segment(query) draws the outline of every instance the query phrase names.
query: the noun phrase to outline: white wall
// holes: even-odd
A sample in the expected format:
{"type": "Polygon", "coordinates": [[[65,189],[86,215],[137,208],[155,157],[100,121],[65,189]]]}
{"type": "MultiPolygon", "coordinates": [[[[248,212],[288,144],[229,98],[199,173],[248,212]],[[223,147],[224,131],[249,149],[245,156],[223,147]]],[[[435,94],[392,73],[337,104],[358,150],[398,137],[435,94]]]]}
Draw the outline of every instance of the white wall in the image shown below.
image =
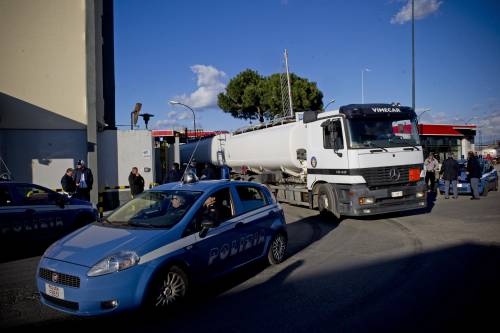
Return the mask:
{"type": "Polygon", "coordinates": [[[99,156],[99,183],[100,191],[104,190],[105,187],[128,186],[128,177],[132,167],[138,167],[140,174],[144,177],[146,189],[154,180],[154,158],[153,139],[150,131],[146,130],[122,131],[107,130],[99,134],[100,147],[98,152],[99,156]],[[150,168],[149,172],[144,171],[145,168],[150,168]]]}

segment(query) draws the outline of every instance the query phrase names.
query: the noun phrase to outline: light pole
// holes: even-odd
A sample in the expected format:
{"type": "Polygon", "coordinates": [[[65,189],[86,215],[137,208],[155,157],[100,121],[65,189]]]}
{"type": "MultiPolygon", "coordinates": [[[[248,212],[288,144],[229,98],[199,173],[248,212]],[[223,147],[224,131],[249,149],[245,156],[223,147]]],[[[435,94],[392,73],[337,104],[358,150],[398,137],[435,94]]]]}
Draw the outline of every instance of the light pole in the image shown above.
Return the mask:
{"type": "Polygon", "coordinates": [[[476,119],[477,119],[477,116],[474,116],[472,117],[465,122],[465,125],[467,125],[471,120],[476,119]]]}
{"type": "Polygon", "coordinates": [[[172,105],[181,105],[189,109],[193,114],[193,125],[194,129],[195,137],[197,137],[196,124],[195,112],[194,111],[191,107],[187,105],[177,101],[172,100],[168,102],[172,105]]]}
{"type": "Polygon", "coordinates": [[[421,110],[421,112],[417,117],[417,121],[418,123],[422,115],[426,112],[431,111],[431,109],[429,108],[427,109],[421,110]]]}
{"type": "Polygon", "coordinates": [[[371,70],[372,69],[365,68],[361,70],[361,75],[362,79],[361,81],[362,85],[361,89],[362,95],[362,104],[364,104],[364,72],[370,72],[371,70]]]}
{"type": "Polygon", "coordinates": [[[333,99],[332,100],[328,102],[324,108],[324,111],[326,111],[326,109],[328,106],[336,101],[337,100],[333,99]]]}
{"type": "Polygon", "coordinates": [[[415,56],[414,37],[414,0],[412,0],[412,12],[411,10],[412,16],[412,107],[414,111],[415,109],[415,60],[415,56]]]}

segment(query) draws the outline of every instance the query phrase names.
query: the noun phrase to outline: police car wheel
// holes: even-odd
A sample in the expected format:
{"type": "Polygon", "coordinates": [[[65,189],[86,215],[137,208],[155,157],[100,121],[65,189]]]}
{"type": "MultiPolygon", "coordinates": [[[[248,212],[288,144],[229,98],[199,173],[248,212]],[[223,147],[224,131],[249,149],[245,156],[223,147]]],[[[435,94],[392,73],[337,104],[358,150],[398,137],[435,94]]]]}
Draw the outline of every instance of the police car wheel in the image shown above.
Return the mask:
{"type": "Polygon", "coordinates": [[[484,197],[486,197],[488,194],[489,189],[488,184],[485,184],[484,187],[483,191],[480,195],[484,197]]]}
{"type": "Polygon", "coordinates": [[[188,279],[186,274],[183,270],[176,266],[173,266],[161,273],[154,286],[151,300],[151,304],[155,309],[159,309],[172,307],[180,303],[186,297],[188,286],[188,279]]]}
{"type": "Polygon", "coordinates": [[[281,263],[284,259],[286,254],[287,246],[287,236],[282,232],[280,232],[273,236],[270,244],[268,252],[268,260],[271,265],[275,265],[281,263]]]}

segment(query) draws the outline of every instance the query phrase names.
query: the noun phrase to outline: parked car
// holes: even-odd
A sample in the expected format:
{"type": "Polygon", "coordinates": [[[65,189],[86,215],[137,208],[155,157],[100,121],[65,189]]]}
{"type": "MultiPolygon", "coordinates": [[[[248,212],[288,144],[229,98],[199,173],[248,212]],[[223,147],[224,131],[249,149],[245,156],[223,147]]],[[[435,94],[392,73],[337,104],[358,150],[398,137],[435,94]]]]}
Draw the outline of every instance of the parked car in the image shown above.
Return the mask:
{"type": "Polygon", "coordinates": [[[105,219],[87,226],[54,243],[44,254],[37,269],[37,284],[42,303],[61,311],[82,316],[106,314],[146,306],[156,309],[173,307],[184,298],[194,284],[205,282],[253,261],[266,259],[272,264],[278,264],[284,259],[287,246],[287,236],[283,211],[266,187],[253,183],[221,180],[190,183],[168,183],[144,192],[117,209],[105,219]]]}
{"type": "Polygon", "coordinates": [[[8,249],[2,252],[2,257],[9,253],[20,251],[27,247],[33,247],[41,244],[45,246],[79,228],[97,219],[98,213],[91,203],[68,197],[41,186],[29,183],[13,182],[0,182],[0,245],[3,250],[8,249]]]}
{"type": "MultiPolygon", "coordinates": [[[[497,191],[498,189],[498,172],[489,160],[480,159],[480,163],[482,174],[479,183],[479,191],[480,195],[485,196],[492,190],[497,191]]],[[[459,194],[471,194],[472,192],[470,184],[470,180],[467,174],[467,160],[458,160],[459,168],[459,176],[457,185],[459,194]]],[[[445,181],[442,179],[440,179],[438,185],[441,194],[443,194],[445,190],[445,181]]],[[[450,193],[454,193],[452,191],[451,184],[450,183],[450,193]]]]}

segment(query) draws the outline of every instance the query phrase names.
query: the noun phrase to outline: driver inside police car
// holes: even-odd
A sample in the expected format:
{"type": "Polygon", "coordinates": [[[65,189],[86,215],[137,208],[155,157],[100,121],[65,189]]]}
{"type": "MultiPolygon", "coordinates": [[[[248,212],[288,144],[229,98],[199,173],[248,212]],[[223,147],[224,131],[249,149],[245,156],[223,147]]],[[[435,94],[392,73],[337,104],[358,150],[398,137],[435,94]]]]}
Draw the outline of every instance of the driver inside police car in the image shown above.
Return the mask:
{"type": "Polygon", "coordinates": [[[183,207],[185,203],[185,199],[182,197],[177,195],[173,195],[171,199],[171,207],[173,207],[175,209],[182,208],[182,205],[183,207]]]}

